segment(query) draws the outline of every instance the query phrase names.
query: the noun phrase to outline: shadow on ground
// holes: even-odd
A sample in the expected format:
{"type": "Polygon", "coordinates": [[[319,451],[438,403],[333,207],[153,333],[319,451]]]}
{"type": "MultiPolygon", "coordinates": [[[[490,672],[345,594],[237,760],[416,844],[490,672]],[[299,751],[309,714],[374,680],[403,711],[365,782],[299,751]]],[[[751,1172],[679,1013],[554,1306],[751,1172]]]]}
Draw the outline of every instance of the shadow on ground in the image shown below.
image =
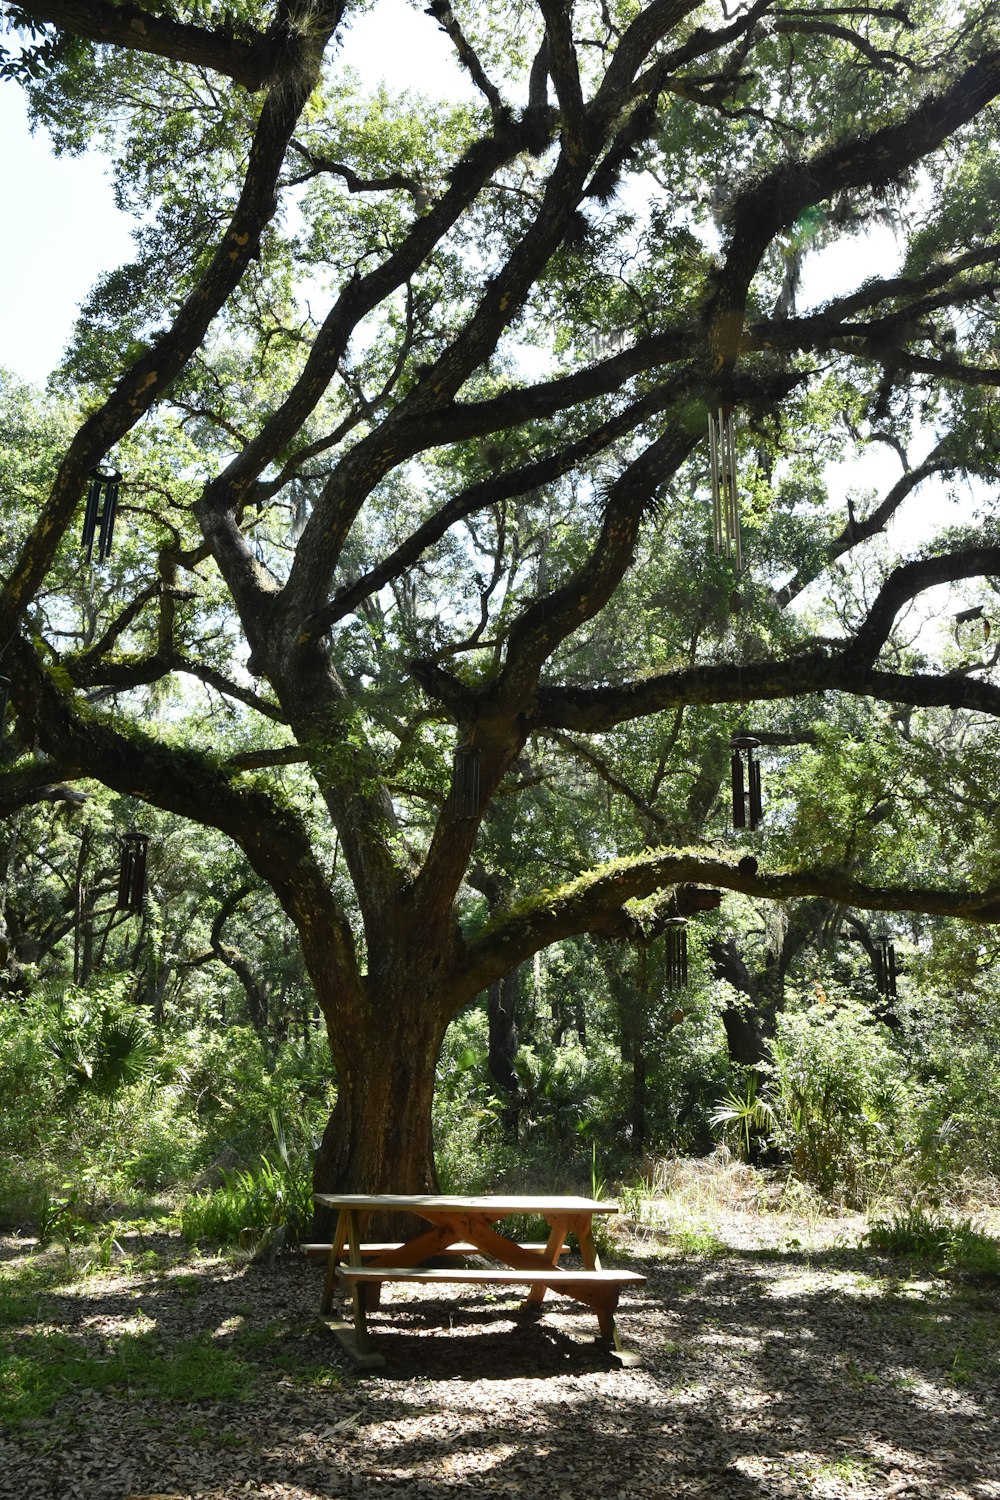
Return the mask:
{"type": "Polygon", "coordinates": [[[555,1299],[539,1321],[518,1318],[516,1298],[467,1289],[428,1301],[414,1288],[393,1287],[370,1327],[388,1367],[359,1379],[317,1316],[321,1268],[294,1259],[269,1267],[183,1260],[47,1285],[24,1251],[7,1251],[0,1392],[11,1427],[0,1446],[0,1496],[121,1500],[134,1496],[332,1500],[379,1495],[454,1497],[576,1496],[584,1485],[604,1496],[711,1496],[715,1500],[770,1500],[774,1497],[934,1496],[944,1500],[1000,1500],[1000,1304],[995,1283],[956,1283],[858,1251],[726,1251],[706,1256],[657,1255],[649,1243],[615,1259],[647,1273],[647,1287],[623,1298],[619,1322],[626,1344],[642,1356],[641,1368],[615,1368],[595,1342],[592,1314],[555,1299]]]}

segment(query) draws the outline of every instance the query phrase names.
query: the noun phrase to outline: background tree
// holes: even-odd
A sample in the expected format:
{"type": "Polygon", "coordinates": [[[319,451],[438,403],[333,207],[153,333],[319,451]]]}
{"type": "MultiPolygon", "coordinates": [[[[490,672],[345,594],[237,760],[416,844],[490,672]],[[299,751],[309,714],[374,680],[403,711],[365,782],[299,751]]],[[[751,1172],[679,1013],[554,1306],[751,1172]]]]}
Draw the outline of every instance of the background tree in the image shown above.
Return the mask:
{"type": "Polygon", "coordinates": [[[870,784],[821,842],[790,809],[779,821],[781,854],[720,853],[728,740],[784,700],[792,717],[840,724],[831,704],[877,704],[911,735],[864,732],[859,775],[915,777],[907,758],[941,709],[967,715],[970,765],[1000,704],[992,656],[934,654],[905,618],[938,585],[990,595],[1000,544],[988,513],[889,556],[879,539],[929,478],[994,480],[996,142],[990,105],[1000,91],[996,6],[789,6],[758,0],[726,12],[677,1],[499,11],[470,4],[431,8],[468,88],[457,104],[361,93],[337,61],[351,6],[307,0],[215,7],[51,3],[2,6],[16,36],[3,65],[63,150],[97,139],[113,152],[120,200],[142,212],[135,259],[95,287],[60,376],[62,435],[18,471],[24,505],[4,551],[0,633],[13,708],[0,805],[11,811],[47,786],[87,779],[226,834],[295,925],[330,1042],[339,1094],[315,1167],[318,1185],[422,1191],[435,1182],[430,1132],[434,1063],[451,1017],[538,950],[577,933],[620,936],[634,920],[627,903],[658,893],[661,917],[684,889],[703,884],[758,897],[996,921],[1000,914],[995,845],[977,814],[977,776],[963,790],[974,837],[952,852],[946,829],[915,868],[887,838],[885,861],[872,858],[870,784]],[[546,820],[544,795],[568,760],[605,766],[604,783],[644,814],[623,859],[613,837],[567,838],[565,820],[546,820]],[[810,254],[890,217],[905,248],[898,269],[799,312],[810,254]],[[736,408],[745,572],[711,552],[707,498],[706,417],[736,408]],[[77,533],[83,490],[99,464],[125,474],[115,552],[103,568],[80,568],[77,533]],[[465,878],[488,845],[481,830],[503,799],[525,852],[493,912],[465,878]],[[876,443],[896,453],[903,473],[879,498],[844,495],[828,464],[876,443]],[[458,740],[477,758],[479,790],[470,807],[447,794],[458,740]],[[623,774],[644,720],[657,769],[635,785],[623,774]]]}

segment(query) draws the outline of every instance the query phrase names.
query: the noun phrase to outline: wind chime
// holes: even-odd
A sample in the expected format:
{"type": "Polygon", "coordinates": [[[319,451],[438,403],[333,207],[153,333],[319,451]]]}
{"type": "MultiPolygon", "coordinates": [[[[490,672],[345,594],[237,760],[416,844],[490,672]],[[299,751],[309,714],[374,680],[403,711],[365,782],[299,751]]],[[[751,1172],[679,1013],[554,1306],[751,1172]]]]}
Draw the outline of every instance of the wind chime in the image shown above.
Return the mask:
{"type": "Polygon", "coordinates": [[[109,474],[96,470],[92,473],[87,496],[83,529],[82,545],[86,549],[87,562],[92,562],[95,538],[97,542],[97,563],[103,563],[110,554],[120,485],[122,476],[117,471],[109,474]]]}
{"type": "Polygon", "coordinates": [[[8,705],[11,686],[11,680],[4,676],[0,676],[0,740],[2,740],[5,729],[6,714],[8,705]]]}
{"type": "Polygon", "coordinates": [[[984,607],[979,605],[958,612],[954,615],[955,627],[954,632],[956,643],[961,645],[962,630],[963,626],[978,620],[982,621],[983,644],[989,640],[991,632],[991,622],[984,617],[984,607]]]}
{"type": "Polygon", "coordinates": [[[762,816],[760,764],[754,755],[761,742],[751,735],[733,736],[730,746],[732,751],[731,772],[733,807],[733,824],[736,829],[756,829],[762,816]],[[744,771],[744,753],[746,757],[746,768],[744,771]]]}
{"type": "Polygon", "coordinates": [[[742,556],[738,502],[735,433],[732,408],[723,406],[717,412],[710,412],[708,417],[713,517],[713,547],[716,556],[723,555],[734,560],[738,572],[742,571],[742,556]]]}
{"type": "Polygon", "coordinates": [[[688,962],[687,919],[679,916],[665,919],[665,985],[668,992],[686,988],[688,981],[688,962]]]}
{"type": "Polygon", "coordinates": [[[452,784],[448,805],[452,816],[457,819],[474,818],[478,815],[480,804],[480,752],[470,745],[462,744],[454,751],[452,784]]]}
{"type": "Polygon", "coordinates": [[[890,998],[897,997],[897,968],[894,944],[887,934],[874,938],[874,962],[876,986],[881,993],[890,998]]]}
{"type": "Polygon", "coordinates": [[[146,889],[146,874],[148,837],[133,830],[123,835],[116,908],[131,913],[141,912],[146,889]]]}

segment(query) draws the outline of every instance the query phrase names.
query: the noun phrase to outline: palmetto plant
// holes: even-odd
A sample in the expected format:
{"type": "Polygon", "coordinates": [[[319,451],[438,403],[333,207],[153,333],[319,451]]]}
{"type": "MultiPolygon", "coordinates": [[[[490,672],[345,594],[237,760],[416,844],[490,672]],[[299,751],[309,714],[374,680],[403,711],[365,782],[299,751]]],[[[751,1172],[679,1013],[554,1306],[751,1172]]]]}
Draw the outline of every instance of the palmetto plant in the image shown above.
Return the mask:
{"type": "Polygon", "coordinates": [[[772,1104],[765,1094],[759,1091],[759,1075],[752,1070],[747,1073],[743,1092],[732,1089],[718,1101],[709,1114],[709,1122],[713,1128],[720,1130],[727,1144],[744,1160],[750,1159],[754,1138],[763,1134],[775,1116],[772,1104]]]}
{"type": "Polygon", "coordinates": [[[155,1039],[144,1017],[137,1013],[125,1015],[104,1011],[95,1018],[85,1017],[82,1026],[60,1030],[49,1040],[49,1050],[66,1073],[68,1088],[72,1091],[86,1092],[110,1099],[127,1086],[148,1079],[154,1071],[156,1056],[155,1039]]]}

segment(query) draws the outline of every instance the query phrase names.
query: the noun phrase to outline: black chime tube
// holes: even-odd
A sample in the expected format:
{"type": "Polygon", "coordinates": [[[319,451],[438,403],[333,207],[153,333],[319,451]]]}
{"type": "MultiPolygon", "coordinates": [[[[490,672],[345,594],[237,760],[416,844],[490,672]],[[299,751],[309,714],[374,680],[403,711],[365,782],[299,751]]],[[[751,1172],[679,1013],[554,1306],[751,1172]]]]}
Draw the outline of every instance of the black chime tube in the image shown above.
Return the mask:
{"type": "Polygon", "coordinates": [[[116,905],[118,909],[130,912],[140,912],[145,894],[148,836],[130,832],[123,837],[116,905]]]}
{"type": "Polygon", "coordinates": [[[748,820],[750,829],[754,830],[758,827],[762,814],[761,780],[760,765],[754,754],[754,750],[748,748],[749,814],[748,820]]]}
{"type": "Polygon", "coordinates": [[[747,823],[746,808],[746,799],[742,755],[738,749],[733,751],[731,762],[732,799],[733,807],[733,820],[734,828],[739,829],[745,828],[747,823]]]}
{"type": "Polygon", "coordinates": [[[453,777],[449,808],[455,818],[473,818],[478,815],[480,803],[480,752],[469,745],[460,745],[455,749],[453,765],[453,777]]]}
{"type": "Polygon", "coordinates": [[[96,470],[91,479],[87,497],[82,538],[88,564],[93,561],[95,537],[97,541],[97,561],[102,564],[110,554],[111,549],[121,476],[117,471],[108,475],[96,470]]]}
{"type": "Polygon", "coordinates": [[[894,944],[891,939],[885,936],[876,938],[874,948],[874,964],[876,987],[880,993],[892,998],[897,996],[897,965],[894,944]]]}
{"type": "Polygon", "coordinates": [[[684,918],[668,919],[665,929],[665,980],[666,988],[671,991],[686,987],[688,982],[688,952],[686,922],[684,918]]]}
{"type": "Polygon", "coordinates": [[[756,829],[762,816],[761,780],[759,763],[754,756],[760,742],[756,737],[748,735],[736,735],[731,741],[732,758],[731,771],[733,802],[733,822],[736,829],[756,829]],[[745,751],[747,759],[746,775],[744,771],[742,757],[745,751]]]}
{"type": "Polygon", "coordinates": [[[99,561],[103,562],[110,555],[118,500],[120,477],[117,473],[106,480],[104,504],[101,516],[101,527],[99,549],[99,561]]]}
{"type": "Polygon", "coordinates": [[[102,479],[96,472],[91,478],[86,501],[82,541],[86,550],[87,562],[91,561],[93,546],[102,491],[102,479]]]}

